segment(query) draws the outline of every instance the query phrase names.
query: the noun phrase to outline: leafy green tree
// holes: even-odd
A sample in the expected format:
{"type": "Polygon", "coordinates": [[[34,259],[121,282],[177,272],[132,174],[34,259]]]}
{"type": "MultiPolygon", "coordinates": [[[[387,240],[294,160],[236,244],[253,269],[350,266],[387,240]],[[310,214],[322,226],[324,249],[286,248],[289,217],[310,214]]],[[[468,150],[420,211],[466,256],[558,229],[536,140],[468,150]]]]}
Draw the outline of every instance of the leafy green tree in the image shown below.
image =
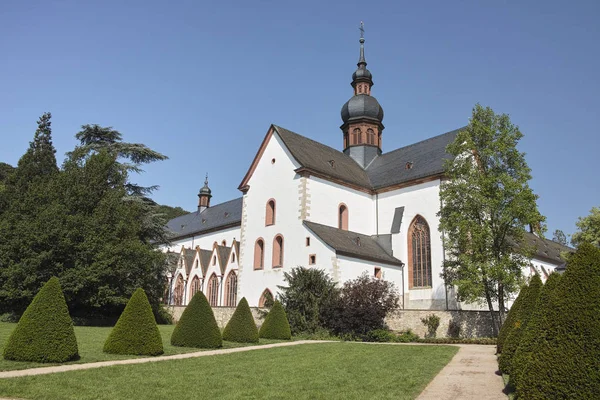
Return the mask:
{"type": "Polygon", "coordinates": [[[116,324],[109,335],[104,345],[103,351],[107,353],[129,355],[149,355],[153,356],[163,354],[163,345],[160,333],[147,297],[143,289],[140,288],[135,291],[116,324]]]}
{"type": "Polygon", "coordinates": [[[223,331],[223,340],[241,343],[259,343],[259,333],[247,301],[244,296],[238,304],[234,313],[223,331]]]}
{"type": "Polygon", "coordinates": [[[203,293],[199,291],[195,293],[190,302],[183,312],[171,336],[171,344],[175,346],[206,348],[218,348],[222,346],[222,341],[221,332],[215,319],[212,309],[203,293]]]}
{"type": "Polygon", "coordinates": [[[572,244],[577,246],[583,243],[590,243],[600,248],[600,207],[593,207],[588,216],[579,218],[577,223],[578,231],[572,235],[572,244]]]}
{"type": "Polygon", "coordinates": [[[291,339],[291,332],[289,323],[284,309],[279,301],[275,301],[271,309],[267,315],[259,331],[259,337],[262,338],[272,339],[289,340],[291,339]]]}
{"type": "Polygon", "coordinates": [[[569,258],[566,269],[549,302],[547,312],[538,322],[539,334],[535,337],[531,350],[532,357],[528,358],[516,382],[518,397],[524,399],[596,399],[600,390],[600,312],[600,249],[588,243],[583,243],[569,258]]]}
{"type": "Polygon", "coordinates": [[[325,327],[325,313],[327,309],[331,307],[332,302],[339,296],[339,289],[337,289],[335,283],[323,270],[311,268],[297,267],[290,272],[284,272],[284,279],[288,286],[278,286],[280,300],[286,312],[290,325],[292,333],[313,333],[325,327]]]}
{"type": "Polygon", "coordinates": [[[555,242],[559,243],[564,246],[568,246],[568,241],[566,236],[562,230],[557,229],[557,230],[554,231],[552,240],[555,242]]]}
{"type": "Polygon", "coordinates": [[[9,175],[16,169],[10,165],[6,163],[0,162],[0,194],[4,191],[5,187],[5,183],[8,179],[9,175]]]}
{"type": "Polygon", "coordinates": [[[525,293],[518,317],[511,328],[509,333],[504,342],[502,350],[498,360],[500,371],[510,374],[514,373],[513,362],[514,355],[522,339],[524,330],[526,329],[533,314],[543,285],[538,274],[535,274],[532,278],[525,293]]]}
{"type": "Polygon", "coordinates": [[[23,361],[57,363],[69,361],[78,358],[78,348],[72,321],[58,279],[54,276],[40,290],[22,316],[17,326],[11,334],[5,346],[3,355],[5,359],[23,361]]]}
{"type": "Polygon", "coordinates": [[[469,302],[484,302],[491,312],[496,333],[502,322],[493,312],[495,303],[501,311],[505,309],[505,299],[517,290],[522,281],[522,268],[527,265],[533,250],[522,244],[526,226],[534,226],[540,235],[544,219],[537,209],[536,201],[537,197],[528,185],[531,175],[523,153],[518,151],[517,144],[523,135],[517,126],[513,125],[506,114],[498,115],[489,107],[485,108],[476,104],[469,125],[459,132],[454,142],[447,146],[447,152],[453,157],[445,162],[446,179],[441,184],[440,195],[442,203],[439,229],[443,236],[445,248],[449,255],[443,267],[446,284],[456,286],[459,300],[469,302]]]}

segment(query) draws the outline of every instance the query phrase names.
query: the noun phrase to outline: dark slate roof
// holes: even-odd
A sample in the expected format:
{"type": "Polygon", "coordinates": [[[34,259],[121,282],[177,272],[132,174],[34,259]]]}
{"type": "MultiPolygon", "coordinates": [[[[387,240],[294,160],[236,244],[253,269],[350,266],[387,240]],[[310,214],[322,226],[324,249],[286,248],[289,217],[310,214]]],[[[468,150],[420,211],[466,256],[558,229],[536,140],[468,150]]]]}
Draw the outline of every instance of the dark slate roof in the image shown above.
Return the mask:
{"type": "Polygon", "coordinates": [[[380,155],[365,170],[349,156],[337,150],[275,125],[273,126],[294,158],[304,167],[333,178],[371,190],[374,190],[438,174],[444,172],[443,160],[450,157],[445,150],[447,145],[451,143],[462,128],[380,155]],[[406,168],[406,163],[411,163],[411,169],[406,168]]]}
{"type": "Polygon", "coordinates": [[[242,197],[212,206],[204,210],[202,213],[194,212],[177,217],[171,220],[167,224],[167,229],[171,232],[170,240],[178,238],[215,230],[229,226],[237,225],[241,224],[242,204],[242,197]]]}
{"type": "Polygon", "coordinates": [[[200,249],[200,262],[202,270],[202,275],[205,276],[209,266],[212,254],[212,250],[208,250],[200,249]]]}
{"type": "Polygon", "coordinates": [[[539,259],[551,261],[562,265],[566,261],[561,258],[560,253],[563,252],[573,252],[575,249],[561,244],[548,239],[538,237],[532,233],[526,232],[524,236],[524,241],[526,245],[535,248],[535,253],[534,257],[539,259]]]}
{"type": "Polygon", "coordinates": [[[337,255],[341,255],[350,257],[393,265],[402,266],[402,262],[388,253],[381,247],[377,241],[370,236],[354,232],[344,230],[304,220],[302,223],[324,242],[335,250],[337,255]],[[357,239],[359,239],[359,246],[357,239]]]}
{"type": "Polygon", "coordinates": [[[292,155],[302,166],[340,180],[366,188],[370,188],[371,186],[369,179],[365,170],[351,158],[342,152],[320,143],[307,138],[298,134],[274,125],[275,129],[292,155]]]}
{"type": "Polygon", "coordinates": [[[195,250],[184,248],[183,251],[184,260],[185,264],[186,275],[190,275],[189,274],[192,268],[195,256],[195,250]]]}
{"type": "Polygon", "coordinates": [[[217,248],[217,255],[218,255],[221,272],[223,274],[225,270],[227,264],[228,258],[231,252],[231,247],[229,247],[218,245],[217,248]]]}
{"type": "Polygon", "coordinates": [[[378,189],[438,174],[444,172],[444,160],[451,157],[446,153],[446,146],[453,142],[460,130],[465,128],[461,128],[438,136],[380,155],[366,169],[373,189],[378,189]],[[410,169],[407,169],[407,163],[410,163],[410,169]]]}
{"type": "Polygon", "coordinates": [[[403,215],[405,207],[401,206],[396,208],[395,209],[394,215],[391,228],[391,232],[392,234],[396,234],[400,232],[401,225],[403,217],[403,215]]]}

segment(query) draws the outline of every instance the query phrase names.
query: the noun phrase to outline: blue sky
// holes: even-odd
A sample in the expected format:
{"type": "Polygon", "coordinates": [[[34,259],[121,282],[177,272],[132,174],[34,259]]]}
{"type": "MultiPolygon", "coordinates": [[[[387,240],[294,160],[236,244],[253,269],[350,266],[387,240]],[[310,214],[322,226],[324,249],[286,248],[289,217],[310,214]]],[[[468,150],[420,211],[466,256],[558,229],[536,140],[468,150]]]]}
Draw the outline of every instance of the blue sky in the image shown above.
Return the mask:
{"type": "Polygon", "coordinates": [[[34,134],[37,119],[45,110],[53,113],[53,133],[59,161],[75,144],[74,135],[82,124],[94,123],[118,129],[128,141],[141,142],[169,156],[170,160],[148,166],[136,182],[161,186],[154,196],[158,202],[194,210],[205,172],[209,173],[214,204],[241,196],[237,188],[272,122],[341,150],[340,108],[353,93],[349,84],[358,58],[359,21],[365,20],[366,56],[375,84],[373,92],[385,110],[383,146],[385,152],[466,125],[474,103],[490,106],[498,113],[508,113],[525,135],[520,145],[533,172],[532,187],[540,197],[539,208],[548,219],[549,235],[555,228],[573,234],[577,217],[587,215],[592,206],[600,206],[599,162],[600,56],[600,1],[424,1],[420,2],[332,1],[240,1],[236,2],[172,1],[110,1],[97,2],[49,1],[3,1],[0,10],[0,160],[15,165],[34,134]]]}

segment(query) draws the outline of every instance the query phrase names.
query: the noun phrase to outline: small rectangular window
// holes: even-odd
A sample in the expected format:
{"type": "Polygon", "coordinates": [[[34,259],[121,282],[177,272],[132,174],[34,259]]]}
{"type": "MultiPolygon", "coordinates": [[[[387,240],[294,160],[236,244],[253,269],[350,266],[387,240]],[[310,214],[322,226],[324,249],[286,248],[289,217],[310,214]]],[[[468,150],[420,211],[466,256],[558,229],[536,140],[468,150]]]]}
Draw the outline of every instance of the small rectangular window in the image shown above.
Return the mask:
{"type": "Polygon", "coordinates": [[[310,246],[310,237],[306,237],[306,245],[307,247],[310,246]]]}
{"type": "Polygon", "coordinates": [[[315,254],[311,254],[310,256],[309,254],[309,265],[315,265],[316,263],[316,256],[315,254]]]}
{"type": "Polygon", "coordinates": [[[378,279],[381,279],[382,277],[382,272],[380,267],[375,267],[374,270],[374,277],[378,279]]]}

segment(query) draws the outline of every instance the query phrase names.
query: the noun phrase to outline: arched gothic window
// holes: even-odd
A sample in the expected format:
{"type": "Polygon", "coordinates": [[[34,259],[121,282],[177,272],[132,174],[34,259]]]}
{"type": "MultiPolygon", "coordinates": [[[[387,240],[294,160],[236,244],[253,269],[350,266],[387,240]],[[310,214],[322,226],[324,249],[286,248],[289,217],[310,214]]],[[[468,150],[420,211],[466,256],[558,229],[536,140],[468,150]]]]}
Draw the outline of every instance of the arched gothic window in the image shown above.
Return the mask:
{"type": "Polygon", "coordinates": [[[352,136],[352,144],[354,145],[361,142],[361,132],[359,128],[355,128],[353,131],[352,136]]]}
{"type": "Polygon", "coordinates": [[[266,226],[275,224],[275,213],[276,209],[275,205],[275,201],[276,200],[272,199],[267,202],[266,209],[266,215],[265,222],[266,226]]]}
{"type": "Polygon", "coordinates": [[[377,144],[376,143],[375,134],[373,129],[369,128],[368,130],[367,128],[367,136],[368,144],[373,145],[377,144]]]}
{"type": "Polygon", "coordinates": [[[425,219],[418,214],[411,224],[408,231],[408,263],[409,269],[408,274],[409,284],[409,288],[428,287],[432,286],[431,252],[430,231],[429,227],[425,219]]]}
{"type": "Polygon", "coordinates": [[[341,204],[339,205],[338,214],[338,228],[344,230],[348,230],[348,209],[346,205],[345,204],[341,204]]]}
{"type": "Polygon", "coordinates": [[[214,307],[218,306],[218,302],[219,284],[217,276],[213,273],[210,278],[208,282],[207,289],[209,304],[213,307],[214,307]]]}
{"type": "Polygon", "coordinates": [[[262,294],[259,300],[259,307],[263,308],[272,306],[274,299],[272,294],[270,290],[269,289],[265,289],[262,294]]]}
{"type": "Polygon", "coordinates": [[[264,241],[260,238],[255,242],[254,257],[254,269],[263,269],[264,265],[264,241]]]}
{"type": "Polygon", "coordinates": [[[177,277],[176,281],[173,296],[174,301],[174,305],[180,306],[183,305],[183,297],[185,288],[184,287],[184,281],[182,276],[181,274],[177,277]]]}
{"type": "Polygon", "coordinates": [[[282,235],[278,235],[274,238],[273,245],[273,251],[272,266],[273,268],[278,267],[282,267],[283,265],[283,260],[284,244],[283,237],[282,235]]]}
{"type": "Polygon", "coordinates": [[[237,274],[233,271],[231,271],[228,276],[226,280],[225,287],[225,294],[224,305],[228,307],[235,307],[237,304],[237,274]]]}
{"type": "Polygon", "coordinates": [[[201,285],[200,280],[198,276],[194,276],[194,277],[192,280],[190,288],[190,296],[189,298],[191,302],[191,300],[196,293],[201,290],[201,285]]]}

